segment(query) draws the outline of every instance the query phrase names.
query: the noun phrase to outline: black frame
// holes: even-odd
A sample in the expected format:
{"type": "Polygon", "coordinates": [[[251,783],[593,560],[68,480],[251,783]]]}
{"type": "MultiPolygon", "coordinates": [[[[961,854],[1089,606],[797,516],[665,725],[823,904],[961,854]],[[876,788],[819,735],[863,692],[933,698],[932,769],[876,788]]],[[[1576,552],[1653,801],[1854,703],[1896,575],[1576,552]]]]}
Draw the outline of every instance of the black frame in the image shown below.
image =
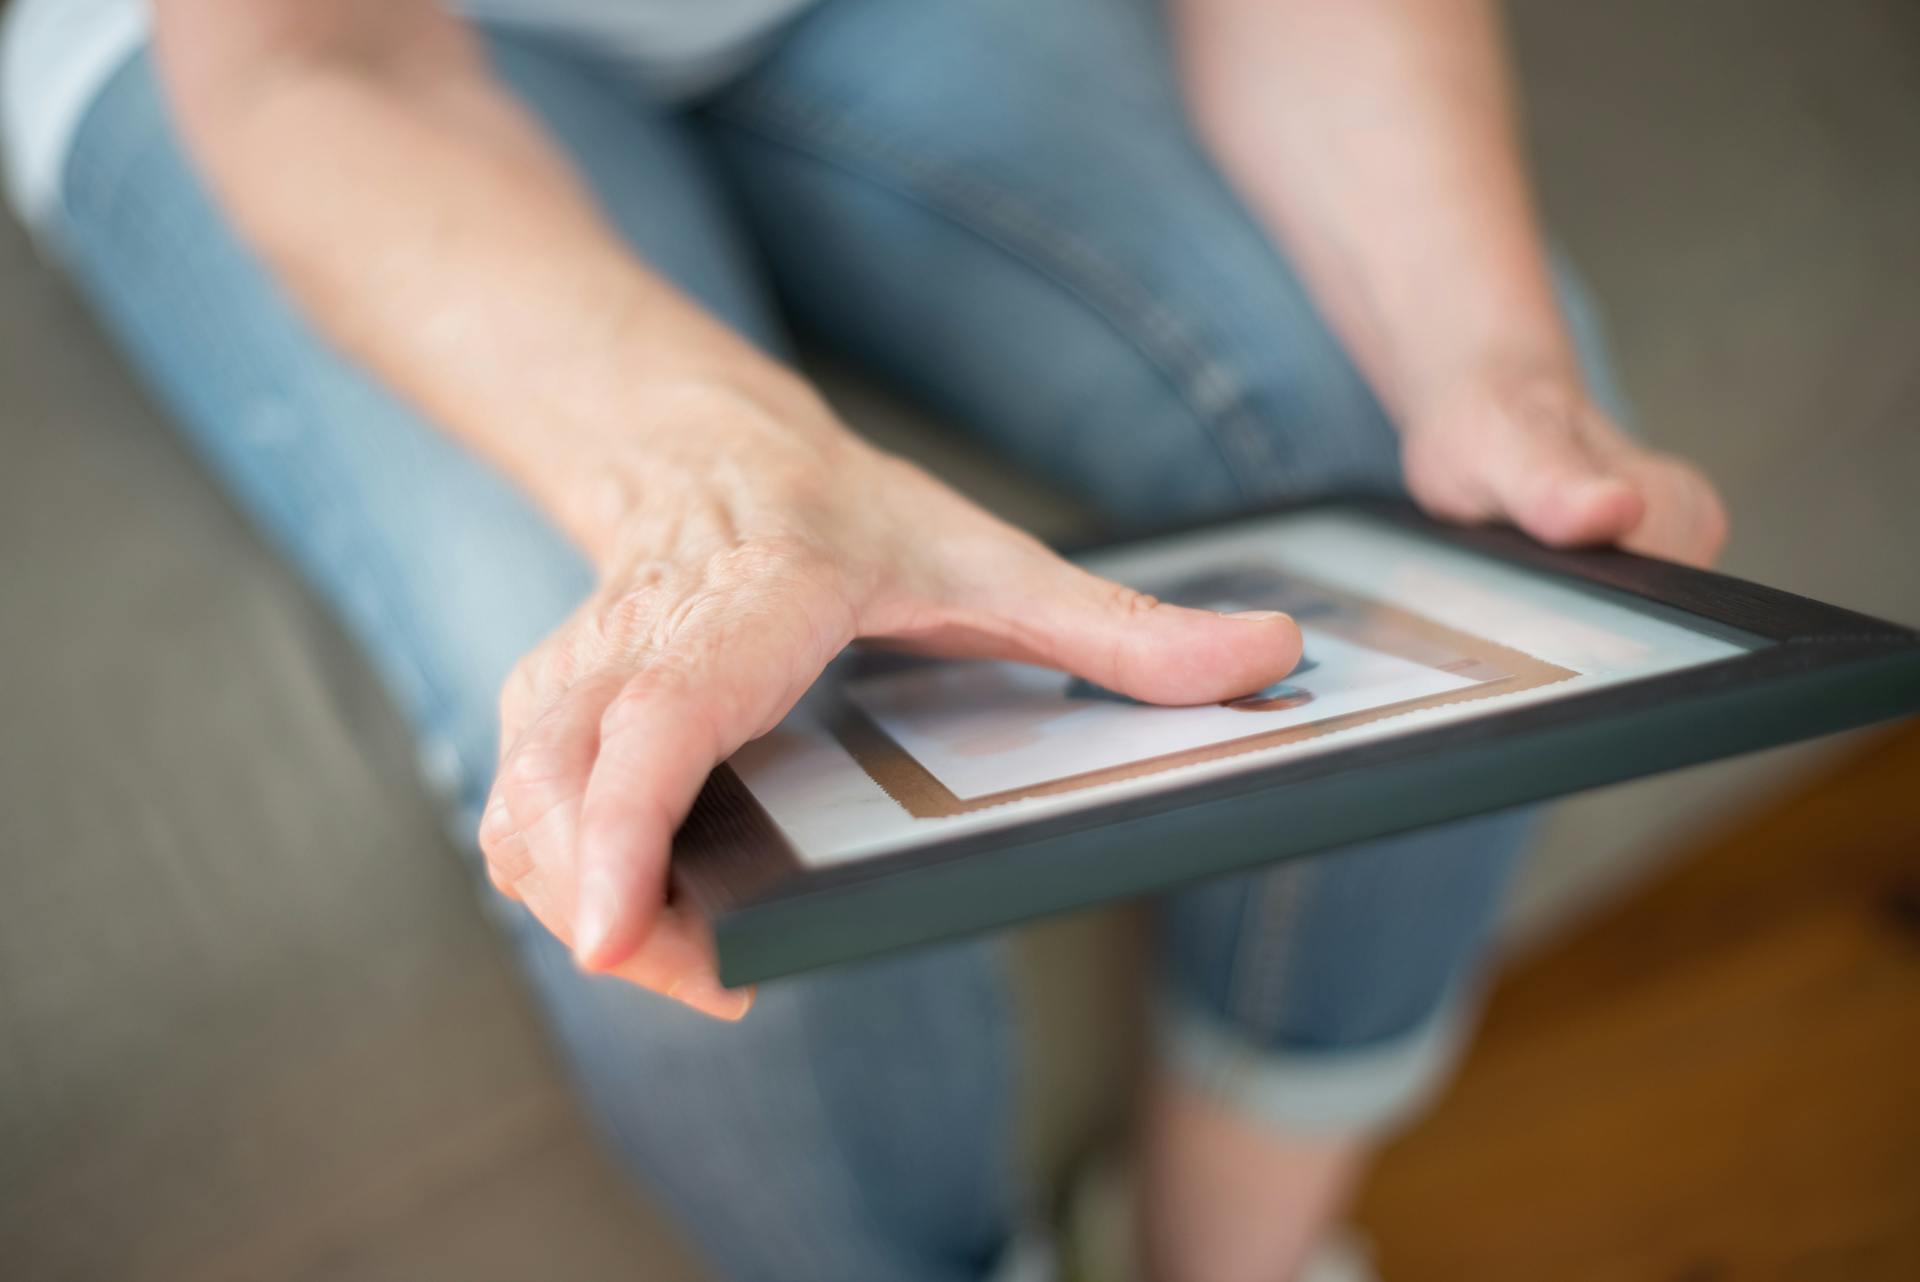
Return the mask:
{"type": "MultiPolygon", "coordinates": [[[[723,983],[739,985],[1175,886],[1385,835],[1920,712],[1920,631],[1721,575],[1613,550],[1555,550],[1505,528],[1462,528],[1433,522],[1404,503],[1338,497],[1241,515],[1238,520],[1337,506],[1678,619],[1688,626],[1758,641],[1759,648],[1718,661],[1076,811],[819,869],[806,868],[739,779],[724,765],[714,772],[676,839],[673,864],[675,898],[702,913],[713,927],[723,983]]],[[[1161,529],[1107,542],[1115,544],[1179,530],[1161,529]]]]}

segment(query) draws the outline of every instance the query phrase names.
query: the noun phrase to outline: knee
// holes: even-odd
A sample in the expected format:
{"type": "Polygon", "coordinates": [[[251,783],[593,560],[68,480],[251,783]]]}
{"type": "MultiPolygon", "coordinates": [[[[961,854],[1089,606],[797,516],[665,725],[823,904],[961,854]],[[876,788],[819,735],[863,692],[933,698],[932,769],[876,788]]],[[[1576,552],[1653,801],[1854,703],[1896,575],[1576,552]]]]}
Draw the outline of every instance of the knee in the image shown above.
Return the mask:
{"type": "Polygon", "coordinates": [[[1371,1045],[1403,1034],[1433,1018],[1478,962],[1516,858],[1531,827],[1532,811],[1487,816],[1365,843],[1247,878],[1201,888],[1174,900],[1168,921],[1169,966],[1175,990],[1186,1004],[1208,1012],[1247,1040],[1280,1049],[1323,1050],[1371,1045]]]}

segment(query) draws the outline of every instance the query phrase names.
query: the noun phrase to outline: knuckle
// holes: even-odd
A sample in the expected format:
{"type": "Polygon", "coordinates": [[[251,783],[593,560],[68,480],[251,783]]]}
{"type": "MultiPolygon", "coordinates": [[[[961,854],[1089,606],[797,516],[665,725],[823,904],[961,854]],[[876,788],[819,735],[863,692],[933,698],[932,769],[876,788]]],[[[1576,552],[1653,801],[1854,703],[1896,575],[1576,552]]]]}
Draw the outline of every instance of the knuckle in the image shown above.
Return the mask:
{"type": "MultiPolygon", "coordinates": [[[[615,653],[628,654],[656,646],[671,614],[662,579],[650,577],[639,581],[629,581],[594,613],[588,633],[615,653]]],[[[566,663],[569,668],[577,666],[577,651],[568,646],[566,663]]]]}
{"type": "Polygon", "coordinates": [[[495,885],[510,893],[533,867],[533,854],[526,841],[508,827],[490,832],[483,828],[480,838],[480,844],[488,876],[495,885]]]}
{"type": "Polygon", "coordinates": [[[519,884],[525,875],[525,870],[490,854],[486,864],[489,881],[497,891],[510,898],[519,899],[519,884]]]}
{"type": "Polygon", "coordinates": [[[500,724],[505,732],[516,726],[530,702],[534,684],[524,661],[515,667],[501,687],[497,701],[497,710],[500,724]]]}
{"type": "Polygon", "coordinates": [[[823,555],[813,539],[799,533],[775,533],[746,539],[722,551],[715,559],[716,576],[734,583],[773,583],[782,585],[807,586],[818,583],[832,567],[832,561],[823,555]]]}
{"type": "Polygon", "coordinates": [[[1132,618],[1148,615],[1162,605],[1158,598],[1123,584],[1111,584],[1108,588],[1108,607],[1113,613],[1132,618]]]}
{"type": "Polygon", "coordinates": [[[829,471],[811,459],[763,471],[757,480],[766,499],[773,508],[803,520],[821,521],[828,519],[834,508],[836,487],[829,471]]]}
{"type": "Polygon", "coordinates": [[[600,719],[603,737],[620,731],[639,720],[663,695],[678,692],[686,685],[681,665],[669,657],[662,657],[628,680],[609,701],[600,719]]]}
{"type": "Polygon", "coordinates": [[[543,696],[550,697],[572,686],[599,655],[593,641],[590,619],[584,608],[521,659],[510,676],[508,685],[525,691],[527,707],[537,707],[543,696]]]}
{"type": "Polygon", "coordinates": [[[569,766],[568,758],[558,745],[549,740],[538,739],[523,744],[514,751],[503,768],[501,783],[511,808],[516,799],[523,799],[529,794],[545,790],[566,776],[569,766]]]}

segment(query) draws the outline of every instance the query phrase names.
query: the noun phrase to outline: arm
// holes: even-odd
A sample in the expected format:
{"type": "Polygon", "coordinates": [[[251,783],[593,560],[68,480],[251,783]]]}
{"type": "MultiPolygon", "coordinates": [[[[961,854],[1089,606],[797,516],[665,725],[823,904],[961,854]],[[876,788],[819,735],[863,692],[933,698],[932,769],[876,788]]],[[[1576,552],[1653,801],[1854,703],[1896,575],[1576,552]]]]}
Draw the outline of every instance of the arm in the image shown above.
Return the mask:
{"type": "Polygon", "coordinates": [[[1510,87],[1492,0],[1176,0],[1176,25],[1184,81],[1198,131],[1250,205],[1287,249],[1323,311],[1402,432],[1410,489],[1430,510],[1459,519],[1507,518],[1552,543],[1612,541],[1688,560],[1710,560],[1724,538],[1725,519],[1711,486],[1685,463],[1637,448],[1590,403],[1556,299],[1520,156],[1510,87]]]}
{"type": "Polygon", "coordinates": [[[846,642],[863,635],[944,653],[1014,658],[1065,668],[1147,700],[1182,703],[1230,697],[1278,679],[1298,657],[1298,633],[1282,615],[1236,620],[1159,604],[1075,569],[908,466],[862,445],[791,371],[760,354],[639,263],[607,226],[558,151],[490,76],[472,34],[426,0],[157,0],[156,51],[178,127],[226,212],[319,327],[444,429],[500,466],[579,544],[600,571],[595,594],[516,669],[501,697],[503,757],[480,836],[496,886],[523,901],[581,960],[720,1016],[742,1014],[746,998],[720,990],[701,928],[664,903],[670,838],[712,765],[776,722],[846,642]]]}
{"type": "Polygon", "coordinates": [[[608,454],[631,446],[639,394],[685,396],[724,389],[772,401],[801,395],[792,378],[630,256],[590,203],[578,179],[532,121],[489,77],[477,39],[455,19],[414,0],[331,0],[326,4],[224,0],[160,0],[155,35],[160,69],[183,137],[229,216],[328,335],[451,433],[504,468],[595,560],[606,555],[618,520],[619,496],[603,493],[608,454]]]}

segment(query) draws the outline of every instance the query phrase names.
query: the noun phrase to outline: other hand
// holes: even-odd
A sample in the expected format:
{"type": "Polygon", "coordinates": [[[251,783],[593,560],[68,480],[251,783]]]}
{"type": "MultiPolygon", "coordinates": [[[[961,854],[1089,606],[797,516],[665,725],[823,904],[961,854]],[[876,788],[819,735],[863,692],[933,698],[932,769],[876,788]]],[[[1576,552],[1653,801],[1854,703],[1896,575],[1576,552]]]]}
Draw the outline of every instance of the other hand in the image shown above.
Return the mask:
{"type": "Polygon", "coordinates": [[[1557,371],[1520,368],[1475,377],[1412,418],[1402,435],[1406,479],[1412,495],[1433,515],[1464,522],[1507,520],[1541,541],[1558,546],[1611,543],[1649,555],[1704,567],[1716,559],[1727,537],[1727,514],[1715,487],[1695,466],[1680,458],[1648,449],[1626,435],[1587,397],[1576,378],[1557,371]]]}

